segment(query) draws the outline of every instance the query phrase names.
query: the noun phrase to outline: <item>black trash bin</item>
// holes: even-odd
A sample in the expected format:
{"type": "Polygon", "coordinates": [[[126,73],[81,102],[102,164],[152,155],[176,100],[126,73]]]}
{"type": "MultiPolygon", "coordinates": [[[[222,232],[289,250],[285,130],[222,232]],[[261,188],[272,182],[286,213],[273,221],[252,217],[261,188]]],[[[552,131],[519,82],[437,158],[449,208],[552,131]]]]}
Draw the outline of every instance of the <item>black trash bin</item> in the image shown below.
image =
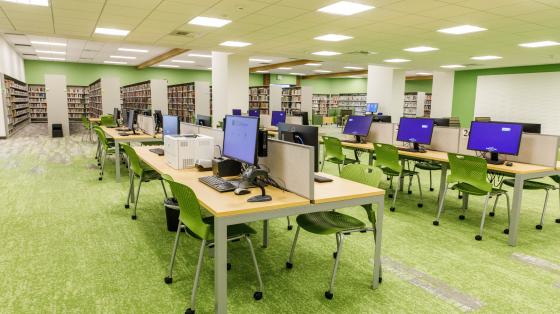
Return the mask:
{"type": "Polygon", "coordinates": [[[177,231],[177,229],[179,221],[179,213],[180,213],[177,201],[173,198],[169,198],[164,201],[165,212],[166,214],[167,227],[168,231],[175,232],[177,231]]]}
{"type": "Polygon", "coordinates": [[[62,124],[52,124],[52,136],[53,138],[58,137],[63,137],[63,133],[62,124]]]}

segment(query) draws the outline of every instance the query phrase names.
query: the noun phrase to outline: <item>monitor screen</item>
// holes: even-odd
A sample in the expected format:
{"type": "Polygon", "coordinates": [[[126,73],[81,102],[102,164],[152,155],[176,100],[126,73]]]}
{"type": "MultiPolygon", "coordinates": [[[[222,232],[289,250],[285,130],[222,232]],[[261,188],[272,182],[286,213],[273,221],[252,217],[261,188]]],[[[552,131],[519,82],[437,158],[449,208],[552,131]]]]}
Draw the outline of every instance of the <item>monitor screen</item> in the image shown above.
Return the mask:
{"type": "Polygon", "coordinates": [[[432,119],[426,118],[401,118],[400,120],[397,137],[397,141],[415,143],[429,145],[431,142],[433,130],[434,122],[432,119]]]}
{"type": "Polygon", "coordinates": [[[180,126],[179,117],[177,116],[163,115],[163,136],[168,135],[176,135],[180,134],[180,126]]]}
{"type": "Polygon", "coordinates": [[[487,152],[511,155],[518,155],[523,128],[520,124],[487,122],[479,122],[473,121],[471,126],[467,148],[468,150],[483,151],[487,152]]]}
{"type": "Polygon", "coordinates": [[[367,116],[350,116],[345,126],[343,133],[348,135],[363,136],[368,136],[369,132],[371,124],[372,124],[373,116],[369,115],[367,116]]]}
{"type": "Polygon", "coordinates": [[[283,111],[272,111],[271,125],[274,126],[278,126],[279,123],[285,123],[286,119],[286,113],[283,111]]]}
{"type": "Polygon", "coordinates": [[[314,172],[319,172],[319,134],[318,127],[312,126],[307,126],[301,125],[280,123],[278,126],[279,135],[279,139],[285,141],[292,142],[304,145],[311,146],[314,148],[314,172]]]}
{"type": "Polygon", "coordinates": [[[252,165],[257,164],[257,143],[259,124],[259,119],[254,117],[242,116],[227,116],[225,126],[223,148],[223,155],[228,158],[252,165]]]}
{"type": "Polygon", "coordinates": [[[128,129],[132,130],[134,129],[135,115],[135,110],[129,110],[129,112],[127,116],[127,125],[128,129]]]}
{"type": "Polygon", "coordinates": [[[242,110],[240,109],[233,109],[232,112],[233,115],[236,116],[241,116],[242,114],[242,110]]]}
{"type": "Polygon", "coordinates": [[[249,112],[249,116],[254,117],[259,117],[260,115],[260,110],[258,109],[250,109],[249,112]]]}
{"type": "Polygon", "coordinates": [[[378,110],[378,103],[368,103],[366,106],[366,112],[371,113],[376,113],[378,110]]]}

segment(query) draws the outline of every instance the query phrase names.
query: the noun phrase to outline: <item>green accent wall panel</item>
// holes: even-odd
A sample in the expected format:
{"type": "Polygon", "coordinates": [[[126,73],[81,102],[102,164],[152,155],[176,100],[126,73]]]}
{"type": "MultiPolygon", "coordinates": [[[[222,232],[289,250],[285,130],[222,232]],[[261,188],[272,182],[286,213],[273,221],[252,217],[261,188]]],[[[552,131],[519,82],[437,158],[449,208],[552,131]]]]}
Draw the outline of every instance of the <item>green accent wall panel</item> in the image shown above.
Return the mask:
{"type": "Polygon", "coordinates": [[[460,117],[461,125],[464,126],[469,126],[474,117],[474,116],[477,82],[478,76],[491,75],[521,74],[528,73],[553,72],[560,71],[560,64],[551,64],[547,65],[541,65],[516,67],[498,68],[475,70],[455,71],[452,111],[452,116],[460,117]]]}
{"type": "Polygon", "coordinates": [[[405,92],[420,92],[431,93],[432,91],[433,80],[406,80],[405,85],[405,92]]]}
{"type": "Polygon", "coordinates": [[[357,78],[326,78],[322,79],[302,80],[302,86],[309,86],[313,88],[313,94],[329,94],[352,93],[367,93],[367,79],[357,78]]]}

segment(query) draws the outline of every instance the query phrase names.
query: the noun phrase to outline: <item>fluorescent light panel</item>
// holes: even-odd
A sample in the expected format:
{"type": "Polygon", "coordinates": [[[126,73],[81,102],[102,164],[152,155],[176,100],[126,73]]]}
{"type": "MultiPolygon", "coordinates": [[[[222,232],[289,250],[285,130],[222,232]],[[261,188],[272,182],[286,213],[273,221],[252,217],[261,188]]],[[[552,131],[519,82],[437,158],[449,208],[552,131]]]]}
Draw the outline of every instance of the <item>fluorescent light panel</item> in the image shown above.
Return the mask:
{"type": "Polygon", "coordinates": [[[188,24],[195,25],[211,27],[215,27],[217,28],[222,27],[232,22],[231,21],[231,20],[215,18],[199,16],[188,22],[188,24]]]}
{"type": "Polygon", "coordinates": [[[333,71],[325,70],[314,70],[314,72],[321,73],[330,73],[333,71]]]}
{"type": "Polygon", "coordinates": [[[427,52],[440,50],[437,48],[425,46],[418,46],[420,47],[415,47],[403,49],[406,51],[411,52],[427,52]]]}
{"type": "Polygon", "coordinates": [[[289,73],[290,75],[299,76],[303,76],[306,74],[302,73],[289,73]]]}
{"type": "Polygon", "coordinates": [[[36,53],[54,54],[57,55],[66,55],[66,52],[62,51],[58,51],[42,50],[36,50],[36,53]]]}
{"type": "Polygon", "coordinates": [[[529,48],[534,48],[547,47],[560,45],[560,43],[555,41],[541,41],[539,42],[535,42],[525,43],[519,44],[519,46],[529,48]]]}
{"type": "Polygon", "coordinates": [[[496,60],[501,59],[503,58],[499,56],[495,56],[489,55],[487,56],[479,56],[471,57],[472,60],[496,60]]]}
{"type": "Polygon", "coordinates": [[[166,64],[157,65],[160,67],[175,68],[179,68],[181,66],[175,65],[166,64]]]}
{"type": "Polygon", "coordinates": [[[136,59],[136,57],[130,56],[125,56],[115,55],[111,55],[110,58],[117,59],[127,59],[132,60],[136,59]]]}
{"type": "Polygon", "coordinates": [[[304,65],[308,66],[312,66],[317,67],[323,65],[320,63],[308,63],[304,65]]]}
{"type": "Polygon", "coordinates": [[[148,53],[149,51],[144,49],[140,49],[124,48],[118,48],[118,51],[129,52],[144,53],[148,53]]]}
{"type": "Polygon", "coordinates": [[[348,1],[342,1],[329,5],[317,10],[320,12],[337,15],[341,15],[348,16],[363,12],[369,10],[373,9],[376,7],[348,1]]]}
{"type": "Polygon", "coordinates": [[[188,54],[188,56],[193,57],[208,58],[212,58],[212,55],[201,54],[191,53],[192,54],[188,54]]]}
{"type": "Polygon", "coordinates": [[[352,39],[354,37],[344,35],[332,34],[329,34],[320,36],[314,38],[315,40],[328,41],[335,42],[352,39]]]}
{"type": "Polygon", "coordinates": [[[251,58],[250,57],[249,61],[254,62],[269,63],[273,61],[271,60],[265,59],[251,58]]]}
{"type": "Polygon", "coordinates": [[[65,61],[65,58],[51,57],[39,57],[39,59],[43,60],[58,61],[65,61]]]}
{"type": "Polygon", "coordinates": [[[311,54],[322,56],[332,56],[339,55],[342,53],[330,51],[317,51],[319,52],[314,52],[311,54]]]}
{"type": "Polygon", "coordinates": [[[108,28],[101,28],[99,27],[95,29],[95,33],[98,34],[116,36],[125,36],[129,34],[129,31],[127,30],[118,29],[108,28]]]}
{"type": "Polygon", "coordinates": [[[345,69],[356,70],[364,70],[364,68],[360,67],[351,66],[348,66],[344,67],[345,69]]]}
{"type": "Polygon", "coordinates": [[[451,69],[458,68],[463,68],[466,66],[462,65],[443,65],[440,67],[445,68],[451,69]]]}
{"type": "Polygon", "coordinates": [[[434,74],[427,72],[426,72],[417,72],[416,75],[421,76],[430,76],[434,74]]]}
{"type": "Polygon", "coordinates": [[[127,62],[121,61],[104,61],[104,63],[108,64],[112,64],[125,65],[127,64],[127,62]]]}
{"type": "Polygon", "coordinates": [[[49,5],[49,1],[47,0],[4,0],[2,1],[8,2],[20,4],[30,5],[39,6],[43,6],[48,7],[49,5]]]}
{"type": "Polygon", "coordinates": [[[245,47],[253,44],[251,44],[251,43],[235,41],[226,41],[220,44],[221,46],[234,47],[245,47]]]}
{"type": "Polygon", "coordinates": [[[258,71],[255,72],[257,73],[269,73],[269,71],[258,70],[258,71]]]}
{"type": "Polygon", "coordinates": [[[54,46],[65,47],[68,45],[65,43],[48,42],[40,41],[30,41],[30,43],[35,45],[39,45],[54,46]]]}
{"type": "Polygon", "coordinates": [[[394,59],[388,59],[384,60],[384,62],[391,63],[402,63],[409,62],[412,60],[404,59],[396,58],[394,59]]]}
{"type": "Polygon", "coordinates": [[[487,29],[481,27],[470,25],[463,25],[459,26],[448,28],[438,30],[438,32],[455,35],[459,35],[477,32],[486,31],[487,29]]]}
{"type": "Polygon", "coordinates": [[[176,60],[171,60],[171,62],[176,63],[194,64],[196,62],[189,60],[180,60],[174,59],[176,60]]]}
{"type": "Polygon", "coordinates": [[[276,69],[281,70],[292,70],[292,68],[290,67],[279,67],[276,69]]]}

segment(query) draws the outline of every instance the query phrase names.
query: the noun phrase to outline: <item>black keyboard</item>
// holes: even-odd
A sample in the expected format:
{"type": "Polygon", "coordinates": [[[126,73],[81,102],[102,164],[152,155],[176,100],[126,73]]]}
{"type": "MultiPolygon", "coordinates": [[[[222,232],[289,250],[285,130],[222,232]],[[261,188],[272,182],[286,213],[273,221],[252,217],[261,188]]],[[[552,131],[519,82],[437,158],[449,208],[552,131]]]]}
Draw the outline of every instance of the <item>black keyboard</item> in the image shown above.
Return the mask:
{"type": "Polygon", "coordinates": [[[153,149],[148,150],[153,153],[158,155],[159,156],[164,156],[165,154],[164,150],[160,148],[157,148],[153,149]]]}
{"type": "Polygon", "coordinates": [[[208,177],[203,177],[199,178],[199,181],[204,184],[219,192],[228,192],[236,190],[236,186],[220,177],[216,176],[206,176],[208,177]]]}

